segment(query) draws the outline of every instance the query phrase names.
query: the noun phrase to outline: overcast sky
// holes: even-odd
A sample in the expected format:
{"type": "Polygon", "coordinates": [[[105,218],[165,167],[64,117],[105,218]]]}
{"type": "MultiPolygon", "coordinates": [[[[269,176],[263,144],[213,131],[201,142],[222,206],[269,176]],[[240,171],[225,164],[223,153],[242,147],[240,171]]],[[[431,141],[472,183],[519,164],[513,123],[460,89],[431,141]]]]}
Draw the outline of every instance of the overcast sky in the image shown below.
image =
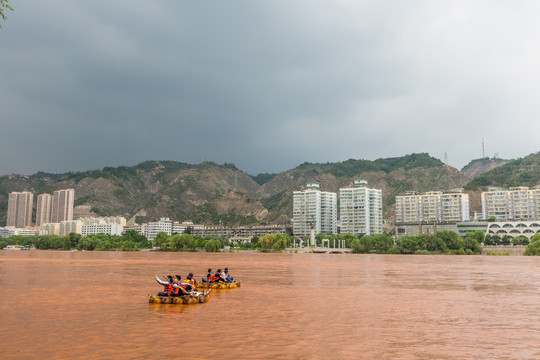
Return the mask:
{"type": "Polygon", "coordinates": [[[75,171],[122,165],[130,166],[146,160],[172,160],[193,163],[209,160],[221,163],[230,162],[250,174],[285,171],[305,162],[337,162],[351,158],[370,160],[424,151],[444,161],[446,151],[449,164],[460,169],[472,159],[482,157],[482,137],[487,157],[518,158],[540,150],[540,1],[336,1],[253,1],[102,0],[84,1],[62,0],[10,0],[14,10],[0,32],[0,174],[75,171]]]}

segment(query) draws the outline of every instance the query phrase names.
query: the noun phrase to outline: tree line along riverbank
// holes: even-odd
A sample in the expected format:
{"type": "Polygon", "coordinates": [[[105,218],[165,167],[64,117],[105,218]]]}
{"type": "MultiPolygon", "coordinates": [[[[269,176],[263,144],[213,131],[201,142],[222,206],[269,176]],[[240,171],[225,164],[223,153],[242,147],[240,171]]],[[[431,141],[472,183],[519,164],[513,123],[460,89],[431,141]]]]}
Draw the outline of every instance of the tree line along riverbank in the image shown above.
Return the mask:
{"type": "MultiPolygon", "coordinates": [[[[264,252],[273,251],[280,251],[293,247],[294,239],[301,239],[304,244],[309,244],[309,237],[300,238],[282,234],[270,234],[260,237],[253,237],[250,242],[235,243],[226,238],[212,237],[196,237],[186,233],[169,236],[165,233],[159,233],[153,241],[148,241],[146,237],[133,230],[129,230],[121,236],[102,234],[90,235],[83,237],[79,234],[71,233],[62,237],[55,235],[25,236],[16,236],[0,239],[0,250],[9,245],[33,246],[37,249],[104,251],[137,251],[144,250],[173,251],[195,251],[217,252],[225,250],[231,251],[256,250],[264,252]]],[[[362,235],[342,234],[331,235],[317,234],[316,239],[316,246],[322,247],[325,240],[329,240],[330,245],[340,241],[354,253],[397,254],[445,254],[464,255],[481,254],[486,237],[483,233],[479,231],[469,234],[464,238],[451,231],[440,231],[435,234],[424,234],[416,236],[405,236],[396,239],[387,234],[362,235]]],[[[540,255],[540,234],[536,234],[525,249],[524,255],[540,255]]],[[[507,248],[514,248],[510,244],[507,248]]]]}

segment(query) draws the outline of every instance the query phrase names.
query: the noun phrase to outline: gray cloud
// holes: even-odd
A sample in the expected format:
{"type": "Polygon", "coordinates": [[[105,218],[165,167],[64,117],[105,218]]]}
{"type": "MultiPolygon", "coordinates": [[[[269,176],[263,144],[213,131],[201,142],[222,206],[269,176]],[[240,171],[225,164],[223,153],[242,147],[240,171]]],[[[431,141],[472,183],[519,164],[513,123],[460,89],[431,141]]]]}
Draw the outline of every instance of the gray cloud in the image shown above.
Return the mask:
{"type": "Polygon", "coordinates": [[[0,145],[0,173],[80,170],[131,164],[150,159],[168,159],[197,163],[203,159],[231,163],[250,173],[283,171],[304,162],[342,161],[351,158],[373,159],[423,151],[442,159],[446,150],[451,165],[460,167],[481,155],[481,138],[485,137],[487,154],[510,158],[520,157],[539,150],[535,142],[540,125],[536,120],[540,112],[536,96],[540,76],[539,59],[540,24],[536,22],[540,6],[534,2],[470,1],[435,2],[427,1],[335,1],[257,2],[95,1],[82,3],[58,0],[17,2],[0,35],[0,79],[1,123],[4,135],[0,145]],[[508,136],[513,133],[519,134],[521,140],[508,136]]]}

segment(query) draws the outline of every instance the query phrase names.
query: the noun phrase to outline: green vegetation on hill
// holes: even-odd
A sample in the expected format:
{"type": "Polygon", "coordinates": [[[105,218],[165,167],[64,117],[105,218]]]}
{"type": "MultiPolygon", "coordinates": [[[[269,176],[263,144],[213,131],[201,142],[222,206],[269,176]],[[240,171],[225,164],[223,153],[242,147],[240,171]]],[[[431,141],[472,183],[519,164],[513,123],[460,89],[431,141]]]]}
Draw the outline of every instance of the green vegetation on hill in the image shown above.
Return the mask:
{"type": "Polygon", "coordinates": [[[484,158],[474,159],[472,160],[460,170],[463,172],[465,172],[469,169],[474,166],[479,166],[477,165],[483,166],[488,165],[492,163],[501,163],[509,161],[509,160],[489,158],[490,157],[486,157],[484,158]]]}
{"type": "Polygon", "coordinates": [[[515,187],[513,186],[527,186],[532,187],[538,185],[540,182],[540,152],[538,152],[519,159],[513,160],[506,164],[484,173],[479,176],[466,185],[465,190],[475,190],[484,188],[488,186],[515,187]]]}
{"type": "Polygon", "coordinates": [[[352,177],[364,172],[373,171],[382,171],[386,173],[389,173],[397,169],[410,170],[414,168],[429,168],[440,167],[444,165],[444,163],[438,159],[432,157],[425,153],[421,153],[417,154],[412,154],[401,157],[381,159],[378,159],[374,161],[350,159],[346,161],[334,164],[331,168],[327,169],[325,172],[332,174],[337,177],[352,177]]]}
{"type": "Polygon", "coordinates": [[[275,177],[278,174],[270,173],[262,173],[255,176],[251,175],[250,176],[257,184],[262,185],[266,183],[275,177]]]}

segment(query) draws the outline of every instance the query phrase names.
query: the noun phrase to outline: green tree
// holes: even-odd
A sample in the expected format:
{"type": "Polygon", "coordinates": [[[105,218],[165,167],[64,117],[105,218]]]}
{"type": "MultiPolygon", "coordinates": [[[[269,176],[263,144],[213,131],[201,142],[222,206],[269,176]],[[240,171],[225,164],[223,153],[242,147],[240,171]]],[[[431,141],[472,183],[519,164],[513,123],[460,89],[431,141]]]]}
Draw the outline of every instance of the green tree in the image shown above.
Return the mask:
{"type": "Polygon", "coordinates": [[[169,237],[166,232],[159,232],[156,236],[153,241],[153,245],[160,248],[161,250],[165,250],[168,247],[169,243],[169,237]]]}
{"type": "Polygon", "coordinates": [[[72,232],[64,236],[64,240],[65,238],[66,242],[69,242],[71,248],[75,248],[78,246],[78,242],[79,242],[82,236],[81,234],[75,233],[72,232]]]}
{"type": "Polygon", "coordinates": [[[275,234],[274,240],[272,244],[272,249],[276,251],[278,251],[283,250],[289,246],[290,239],[288,235],[282,234],[275,234]]]}
{"type": "MultiPolygon", "coordinates": [[[[7,9],[13,11],[13,8],[8,4],[9,0],[0,0],[0,17],[1,17],[3,21],[7,21],[7,17],[5,14],[7,9]]],[[[0,22],[0,28],[2,28],[2,24],[0,22]]]]}
{"type": "Polygon", "coordinates": [[[259,238],[258,243],[259,248],[260,248],[267,251],[271,249],[274,239],[274,234],[267,234],[259,238]]]}
{"type": "Polygon", "coordinates": [[[437,238],[442,239],[448,249],[453,250],[459,250],[459,249],[464,247],[464,243],[462,238],[455,232],[448,230],[442,230],[444,231],[439,231],[435,234],[437,238]]]}
{"type": "Polygon", "coordinates": [[[482,248],[475,235],[476,234],[468,234],[463,241],[464,246],[463,249],[467,252],[469,249],[471,254],[480,254],[482,250],[482,248]]]}
{"type": "Polygon", "coordinates": [[[364,253],[368,252],[364,246],[360,241],[359,239],[354,239],[356,240],[353,240],[350,246],[351,248],[352,253],[364,253]]]}
{"type": "Polygon", "coordinates": [[[484,232],[480,230],[476,230],[471,234],[474,239],[480,244],[485,242],[486,237],[484,232]]]}
{"type": "Polygon", "coordinates": [[[222,241],[216,240],[208,240],[205,245],[205,251],[208,252],[219,252],[222,247],[221,242],[222,241]]]}
{"type": "MultiPolygon", "coordinates": [[[[531,242],[526,248],[524,252],[524,255],[533,256],[540,256],[540,239],[538,239],[536,240],[531,242]]],[[[537,235],[533,236],[532,240],[536,237],[537,237],[538,233],[537,235]]]]}
{"type": "Polygon", "coordinates": [[[177,235],[179,234],[171,236],[168,240],[168,243],[172,251],[180,251],[184,250],[184,240],[181,235],[177,235]]]}
{"type": "Polygon", "coordinates": [[[518,237],[514,237],[511,242],[514,245],[523,245],[524,243],[524,241],[528,241],[528,239],[524,236],[516,236],[518,237]]]}
{"type": "Polygon", "coordinates": [[[423,238],[419,236],[404,236],[396,241],[396,247],[400,253],[407,254],[412,254],[420,250],[427,250],[426,245],[423,238]]]}

